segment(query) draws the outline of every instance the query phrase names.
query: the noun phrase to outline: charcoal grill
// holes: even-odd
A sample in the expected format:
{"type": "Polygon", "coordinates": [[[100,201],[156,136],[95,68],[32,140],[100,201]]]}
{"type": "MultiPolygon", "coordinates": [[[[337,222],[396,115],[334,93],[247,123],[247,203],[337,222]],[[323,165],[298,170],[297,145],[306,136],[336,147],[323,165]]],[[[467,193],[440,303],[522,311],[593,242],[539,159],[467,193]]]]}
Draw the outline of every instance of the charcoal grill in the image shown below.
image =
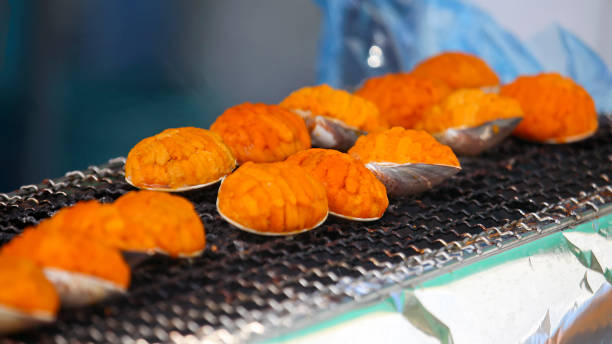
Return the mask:
{"type": "MultiPolygon", "coordinates": [[[[511,139],[479,157],[462,160],[463,171],[431,191],[416,196],[393,200],[383,218],[373,223],[359,223],[331,218],[319,229],[291,237],[259,237],[233,228],[221,219],[215,209],[216,188],[183,194],[193,202],[206,227],[208,247],[201,257],[185,260],[154,257],[133,269],[131,288],[127,295],[89,307],[61,311],[55,324],[9,337],[4,340],[17,343],[138,342],[188,342],[193,340],[230,343],[267,338],[329,318],[334,315],[452,269],[602,215],[612,211],[612,118],[602,115],[598,132],[589,140],[569,145],[542,145],[511,139]]],[[[52,215],[57,210],[81,200],[112,201],[133,188],[124,182],[123,159],[118,157],[99,167],[93,166],[84,171],[73,171],[60,178],[45,180],[40,185],[27,185],[12,193],[0,195],[0,243],[6,243],[26,227],[52,215]]]]}

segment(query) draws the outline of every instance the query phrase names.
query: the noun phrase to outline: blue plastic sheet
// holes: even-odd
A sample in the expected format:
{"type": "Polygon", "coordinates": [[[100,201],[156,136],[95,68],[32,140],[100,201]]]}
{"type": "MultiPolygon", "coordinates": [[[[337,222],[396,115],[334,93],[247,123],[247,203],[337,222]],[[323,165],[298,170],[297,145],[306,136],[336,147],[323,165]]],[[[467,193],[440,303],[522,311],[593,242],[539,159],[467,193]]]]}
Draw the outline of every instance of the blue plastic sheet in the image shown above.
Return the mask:
{"type": "Polygon", "coordinates": [[[543,71],[557,71],[572,78],[584,87],[594,98],[598,111],[612,113],[612,73],[599,56],[576,36],[559,25],[551,26],[527,42],[522,42],[501,26],[486,12],[473,5],[461,0],[315,0],[323,11],[323,24],[318,64],[318,82],[351,90],[368,77],[410,69],[422,59],[444,51],[463,51],[480,56],[496,71],[504,84],[523,74],[533,74],[543,71]]]}

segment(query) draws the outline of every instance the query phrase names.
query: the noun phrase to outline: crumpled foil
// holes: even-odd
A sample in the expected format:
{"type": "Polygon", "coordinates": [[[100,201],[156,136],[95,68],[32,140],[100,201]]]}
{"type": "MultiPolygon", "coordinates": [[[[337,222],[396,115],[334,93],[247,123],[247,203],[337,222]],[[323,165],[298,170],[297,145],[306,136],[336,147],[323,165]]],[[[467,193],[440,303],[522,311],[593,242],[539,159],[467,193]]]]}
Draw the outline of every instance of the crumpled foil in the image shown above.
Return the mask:
{"type": "Polygon", "coordinates": [[[529,344],[552,343],[607,343],[612,341],[612,214],[568,231],[559,232],[440,276],[415,287],[391,295],[387,299],[332,321],[330,326],[320,326],[297,337],[279,338],[271,342],[310,343],[348,342],[353,343],[404,343],[408,340],[420,343],[522,343],[529,344]]]}

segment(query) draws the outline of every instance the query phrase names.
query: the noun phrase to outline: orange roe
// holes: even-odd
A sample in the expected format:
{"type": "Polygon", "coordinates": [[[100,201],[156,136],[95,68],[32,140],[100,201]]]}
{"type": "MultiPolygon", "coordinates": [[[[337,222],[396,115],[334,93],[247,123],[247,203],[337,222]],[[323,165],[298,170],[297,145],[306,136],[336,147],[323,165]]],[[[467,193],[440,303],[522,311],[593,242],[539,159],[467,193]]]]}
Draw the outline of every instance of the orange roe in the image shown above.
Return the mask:
{"type": "Polygon", "coordinates": [[[182,197],[172,195],[162,192],[146,191],[129,192],[122,196],[113,204],[124,221],[128,230],[112,235],[113,244],[125,250],[136,251],[150,251],[158,249],[173,257],[195,255],[205,248],[205,229],[191,202],[182,197]]]}
{"type": "Polygon", "coordinates": [[[524,112],[524,118],[514,131],[513,134],[525,139],[536,141],[554,140],[560,142],[565,142],[567,138],[593,133],[599,127],[595,105],[589,94],[579,85],[569,78],[564,77],[556,73],[549,73],[530,76],[521,76],[511,83],[502,87],[501,94],[518,100],[524,112]]]}
{"type": "Polygon", "coordinates": [[[445,52],[426,59],[415,66],[411,73],[416,76],[436,79],[445,83],[453,89],[466,88],[474,88],[491,86],[495,86],[499,84],[499,79],[493,70],[489,67],[485,61],[475,55],[459,52],[445,52]]]}
{"type": "Polygon", "coordinates": [[[260,164],[249,162],[243,165],[223,181],[218,194],[218,203],[219,213],[245,227],[264,233],[280,233],[297,231],[313,227],[325,219],[328,212],[328,203],[324,186],[312,176],[299,166],[283,162],[260,164]]]}
{"type": "Polygon", "coordinates": [[[450,128],[474,127],[493,120],[511,118],[522,117],[523,113],[519,103],[515,99],[498,95],[493,93],[486,93],[479,89],[462,89],[454,92],[448,96],[439,104],[433,106],[427,110],[421,122],[416,125],[414,129],[422,129],[432,134],[442,132],[450,128]]]}
{"type": "Polygon", "coordinates": [[[391,74],[368,79],[360,89],[356,91],[356,95],[360,96],[374,103],[378,108],[383,119],[392,126],[401,126],[407,128],[412,128],[416,123],[420,121],[425,110],[438,102],[451,91],[446,85],[435,80],[413,76],[405,73],[391,74]]]}
{"type": "Polygon", "coordinates": [[[230,148],[240,164],[248,161],[261,162],[269,162],[282,161],[290,155],[298,151],[310,148],[310,137],[303,119],[298,115],[278,105],[273,105],[244,103],[227,109],[211,126],[211,130],[219,134],[223,140],[230,148]]]}
{"type": "Polygon", "coordinates": [[[153,252],[159,249],[170,256],[189,255],[197,253],[205,247],[205,237],[204,228],[192,204],[184,198],[161,192],[147,191],[138,192],[134,191],[121,196],[113,205],[99,203],[95,201],[80,202],[71,207],[63,208],[51,218],[43,221],[39,224],[38,229],[63,231],[67,233],[84,235],[105,244],[125,251],[146,252],[153,252]]]}
{"type": "Polygon", "coordinates": [[[143,188],[160,188],[175,189],[209,183],[229,174],[235,167],[236,162],[229,149],[217,134],[207,130],[191,127],[167,129],[157,135],[144,139],[134,146],[128,155],[125,166],[126,177],[133,185],[143,188]]]}
{"type": "Polygon", "coordinates": [[[130,277],[130,270],[119,251],[115,249],[81,235],[75,235],[62,231],[27,228],[23,233],[12,240],[2,248],[1,255],[29,259],[44,268],[55,268],[75,273],[79,273],[96,277],[112,282],[124,288],[128,288],[130,277]]]}
{"type": "Polygon", "coordinates": [[[125,224],[118,211],[112,205],[99,203],[93,200],[91,201],[81,201],[72,206],[63,208],[53,215],[51,218],[41,221],[37,228],[39,230],[57,230],[72,234],[86,235],[102,241],[107,244],[113,241],[113,237],[121,235],[126,235],[127,230],[125,224]]]}
{"type": "Polygon", "coordinates": [[[287,162],[299,165],[324,185],[327,192],[330,211],[340,215],[365,219],[370,218],[378,218],[382,216],[389,204],[385,187],[365,165],[347,154],[328,149],[310,149],[294,154],[288,158],[287,162]]]}
{"type": "Polygon", "coordinates": [[[407,130],[400,127],[395,127],[380,133],[367,135],[359,137],[354,146],[349,150],[348,154],[366,163],[371,162],[388,162],[401,164],[408,163],[418,163],[448,165],[460,167],[458,160],[451,148],[436,141],[434,137],[422,130],[407,130]]]}
{"type": "Polygon", "coordinates": [[[349,93],[343,90],[334,89],[324,83],[323,85],[302,88],[293,92],[280,103],[280,106],[293,110],[308,111],[310,114],[334,118],[340,120],[349,126],[363,131],[372,132],[383,130],[388,127],[379,114],[378,108],[371,102],[358,96],[349,93]]]}
{"type": "Polygon", "coordinates": [[[0,286],[2,286],[2,291],[0,294],[0,305],[26,313],[44,312],[55,315],[59,307],[59,297],[52,283],[46,279],[41,269],[32,262],[26,259],[8,256],[0,256],[0,286]]]}

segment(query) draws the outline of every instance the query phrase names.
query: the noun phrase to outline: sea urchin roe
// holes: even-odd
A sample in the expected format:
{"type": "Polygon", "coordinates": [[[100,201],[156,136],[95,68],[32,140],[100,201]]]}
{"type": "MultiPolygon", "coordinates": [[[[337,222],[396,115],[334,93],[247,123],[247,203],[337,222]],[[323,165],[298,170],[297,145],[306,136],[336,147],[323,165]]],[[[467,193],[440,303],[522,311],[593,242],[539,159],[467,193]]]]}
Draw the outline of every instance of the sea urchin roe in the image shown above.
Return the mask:
{"type": "Polygon", "coordinates": [[[236,162],[229,149],[217,134],[204,129],[189,127],[168,129],[154,136],[144,139],[134,146],[128,155],[125,167],[126,178],[135,186],[143,188],[153,188],[176,189],[210,183],[230,173],[235,167],[236,162]]]}
{"type": "Polygon", "coordinates": [[[422,130],[407,130],[399,127],[395,127],[380,133],[364,135],[359,138],[354,146],[349,150],[348,154],[365,163],[372,162],[388,162],[401,164],[410,163],[439,164],[460,167],[459,162],[451,148],[436,141],[434,137],[422,130]]]}
{"type": "Polygon", "coordinates": [[[518,100],[524,112],[524,118],[514,131],[514,135],[530,140],[537,141],[555,140],[561,142],[573,136],[580,136],[594,132],[598,126],[597,115],[595,105],[589,94],[579,85],[569,78],[564,77],[556,73],[549,73],[532,76],[521,76],[513,82],[502,87],[500,94],[518,100]]]}
{"type": "Polygon", "coordinates": [[[270,233],[282,233],[299,231],[312,228],[320,223],[326,218],[328,211],[328,203],[324,186],[299,166],[283,162],[259,164],[248,162],[243,165],[223,181],[218,194],[218,210],[227,218],[245,227],[259,232],[270,233]]]}
{"type": "Polygon", "coordinates": [[[360,89],[356,91],[356,95],[364,98],[374,103],[377,107],[383,119],[391,126],[400,126],[406,128],[412,128],[421,118],[426,109],[440,101],[450,91],[446,85],[435,80],[413,76],[405,73],[391,74],[368,79],[360,89]]]}
{"type": "Polygon", "coordinates": [[[52,283],[46,279],[41,269],[34,263],[26,259],[3,255],[0,258],[0,284],[2,291],[0,294],[0,306],[8,307],[25,313],[44,312],[50,314],[55,314],[59,307],[59,298],[52,283]]]}
{"type": "Polygon", "coordinates": [[[411,73],[412,75],[440,80],[445,83],[453,89],[495,86],[499,84],[499,79],[493,70],[489,67],[485,61],[478,57],[473,55],[460,52],[446,52],[431,57],[424,60],[415,66],[411,73]]]}
{"type": "Polygon", "coordinates": [[[330,211],[340,215],[364,219],[379,218],[383,215],[388,205],[388,200],[385,187],[376,177],[362,162],[356,160],[349,155],[338,151],[326,149],[310,149],[294,154],[288,158],[287,162],[299,165],[324,185],[326,190],[330,211]]]}
{"type": "Polygon", "coordinates": [[[493,93],[486,93],[479,89],[463,89],[453,92],[440,103],[429,108],[426,112],[421,122],[414,127],[417,129],[422,129],[433,134],[442,132],[450,128],[457,128],[474,127],[493,120],[511,118],[522,117],[523,113],[519,104],[515,99],[498,95],[493,93]]]}
{"type": "Polygon", "coordinates": [[[298,115],[278,105],[273,105],[244,103],[227,109],[211,126],[211,131],[218,133],[230,148],[240,164],[248,161],[261,162],[268,162],[281,161],[290,155],[298,151],[310,148],[310,137],[303,119],[298,115]]]}
{"type": "Polygon", "coordinates": [[[64,231],[69,235],[74,234],[85,235],[96,239],[108,244],[116,238],[126,234],[127,230],[125,224],[118,211],[112,205],[100,203],[94,200],[90,201],[81,201],[72,206],[63,208],[53,215],[51,218],[41,221],[37,227],[37,230],[55,230],[64,231]]]}
{"type": "Polygon", "coordinates": [[[95,201],[79,202],[73,206],[62,209],[49,219],[42,221],[36,229],[43,230],[57,230],[72,234],[80,234],[102,243],[125,251],[146,252],[161,251],[171,256],[188,255],[194,254],[202,250],[205,244],[204,228],[198,215],[190,202],[184,198],[161,192],[147,191],[132,191],[122,196],[114,204],[102,204],[95,201]]]}
{"type": "Polygon", "coordinates": [[[147,191],[133,191],[121,196],[113,205],[118,211],[128,230],[123,235],[114,237],[115,245],[125,250],[138,251],[145,251],[160,250],[171,256],[187,256],[197,254],[205,248],[205,229],[191,202],[182,197],[171,195],[163,192],[147,191]]]}
{"type": "Polygon", "coordinates": [[[288,109],[306,111],[313,115],[325,116],[340,120],[351,127],[368,132],[374,132],[386,129],[387,125],[381,117],[376,106],[371,102],[358,96],[349,93],[343,90],[336,90],[325,84],[322,85],[302,88],[293,92],[282,101],[279,105],[288,109]]]}
{"type": "Polygon", "coordinates": [[[33,228],[29,228],[2,247],[1,254],[12,257],[27,258],[43,268],[54,268],[76,273],[88,275],[112,282],[120,287],[127,288],[130,278],[130,271],[119,251],[113,248],[81,235],[72,235],[66,232],[33,228]]]}

